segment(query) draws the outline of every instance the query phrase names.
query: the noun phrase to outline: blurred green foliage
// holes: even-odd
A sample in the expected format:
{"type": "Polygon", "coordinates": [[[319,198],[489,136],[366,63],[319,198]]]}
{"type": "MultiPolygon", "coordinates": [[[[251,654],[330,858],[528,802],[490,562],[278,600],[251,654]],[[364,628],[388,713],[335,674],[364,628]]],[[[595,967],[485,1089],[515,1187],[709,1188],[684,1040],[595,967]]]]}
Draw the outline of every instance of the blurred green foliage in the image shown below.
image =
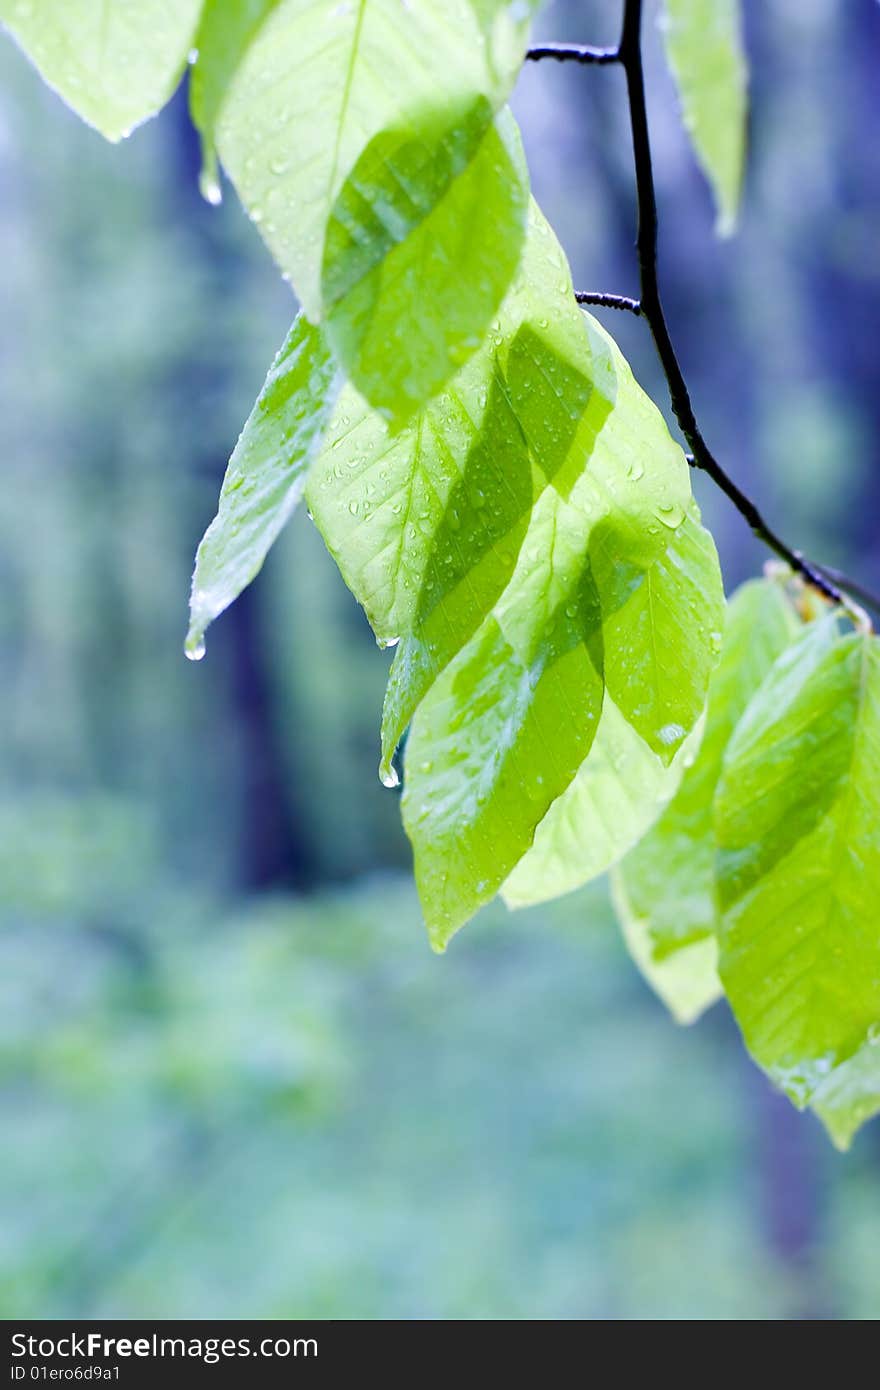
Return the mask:
{"type": "MultiPolygon", "coordinates": [[[[181,657],[191,557],[215,501],[226,458],[292,316],[293,304],[234,202],[209,210],[194,193],[199,157],[180,102],[117,150],[79,126],[6,43],[0,45],[0,661],[0,1173],[0,1315],[675,1318],[876,1317],[880,1288],[877,1139],[868,1131],[845,1160],[828,1154],[813,1121],[796,1117],[747,1066],[721,1012],[682,1034],[647,994],[616,939],[602,886],[527,915],[492,908],[441,962],[426,947],[393,796],[377,782],[377,724],[387,664],[303,513],[249,596],[218,624],[207,660],[195,668],[181,657]]],[[[657,44],[652,65],[670,302],[709,434],[730,464],[809,547],[877,582],[876,510],[865,503],[880,436],[876,382],[880,276],[871,244],[880,216],[880,102],[875,81],[880,9],[784,1],[746,7],[755,76],[752,162],[740,238],[713,244],[710,200],[681,135],[657,44]]],[[[631,290],[632,197],[622,95],[604,75],[527,71],[517,101],[538,182],[585,286],[631,290]]],[[[551,7],[541,30],[548,36],[611,39],[606,5],[551,7]]],[[[708,506],[731,583],[764,559],[713,500],[708,506]]],[[[662,396],[640,324],[612,324],[645,386],[662,396]]]]}

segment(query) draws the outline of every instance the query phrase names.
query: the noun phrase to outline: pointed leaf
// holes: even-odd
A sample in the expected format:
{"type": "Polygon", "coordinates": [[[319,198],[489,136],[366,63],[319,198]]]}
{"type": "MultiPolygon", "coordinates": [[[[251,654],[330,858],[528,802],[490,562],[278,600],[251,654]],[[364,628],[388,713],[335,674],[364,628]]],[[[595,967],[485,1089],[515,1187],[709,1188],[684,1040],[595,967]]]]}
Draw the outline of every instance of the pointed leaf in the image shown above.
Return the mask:
{"type": "MultiPolygon", "coordinates": [[[[664,977],[645,970],[646,958],[657,967],[697,942],[714,936],[716,917],[714,894],[715,840],[713,822],[713,801],[726,747],[742,713],[777,658],[793,640],[802,625],[779,584],[765,579],[746,584],[731,598],[725,619],[719,615],[718,629],[708,635],[709,644],[717,644],[724,629],[720,662],[710,682],[706,727],[698,755],[685,774],[680,790],[653,826],[619,865],[614,876],[616,902],[627,905],[621,924],[629,944],[638,943],[636,960],[652,983],[664,977]]],[[[707,978],[705,1003],[713,1002],[721,989],[707,978]]],[[[670,987],[660,994],[669,1000],[670,987]]]]}
{"type": "Polygon", "coordinates": [[[203,194],[211,202],[219,202],[221,195],[218,176],[215,143],[216,122],[228,89],[249,45],[257,35],[268,13],[279,4],[281,0],[205,0],[196,41],[198,56],[193,68],[190,83],[190,108],[193,122],[202,137],[203,165],[200,182],[203,194]]]}
{"type": "Polygon", "coordinates": [[[453,125],[446,114],[439,130],[426,121],[416,135],[387,131],[370,144],[340,193],[328,227],[322,287],[328,338],[350,377],[374,405],[395,421],[405,420],[440,389],[478,347],[516,271],[522,251],[528,202],[528,176],[517,127],[507,110],[486,128],[486,105],[481,100],[453,125]]]}
{"type": "Polygon", "coordinates": [[[496,892],[532,843],[536,826],[569,785],[590,752],[602,709],[608,625],[626,627],[624,606],[640,604],[638,576],[661,558],[667,532],[655,523],[658,512],[672,495],[686,505],[688,479],[661,419],[646,403],[614,348],[604,363],[597,348],[604,342],[585,321],[585,372],[589,373],[591,357],[600,361],[596,379],[604,388],[609,360],[615,377],[608,414],[597,435],[581,437],[582,449],[537,499],[512,580],[481,629],[436,679],[416,709],[407,749],[403,820],[413,843],[419,889],[433,945],[441,950],[455,931],[496,892]],[[653,461],[640,477],[634,475],[633,460],[642,456],[653,461]]]}
{"type": "Polygon", "coordinates": [[[256,576],[272,544],[291,515],[304,489],[306,471],[322,438],[324,426],[332,410],[338,385],[337,368],[320,332],[300,314],[275,361],[233,453],[222,485],[218,513],[199,546],[193,578],[186,651],[194,660],[204,655],[204,633],[209,625],[256,576]]]}
{"type": "Polygon", "coordinates": [[[741,36],[740,0],[665,0],[664,33],[669,64],[677,83],[685,124],[700,162],[712,185],[718,209],[718,228],[721,235],[729,234],[735,226],[745,162],[748,72],[741,36]]]}
{"type": "Polygon", "coordinates": [[[718,657],[719,628],[724,608],[717,554],[710,534],[700,526],[698,512],[693,519],[683,517],[674,497],[658,499],[657,520],[649,524],[662,549],[655,563],[645,571],[617,568],[613,583],[625,602],[616,601],[606,623],[606,681],[610,695],[628,721],[662,762],[670,764],[703,711],[709,677],[718,657]],[[674,528],[674,541],[669,535],[669,527],[674,528]]]}
{"type": "MultiPolygon", "coordinates": [[[[723,595],[716,551],[694,508],[670,539],[667,553],[650,568],[643,581],[653,594],[651,627],[645,631],[643,605],[628,603],[622,610],[614,632],[616,651],[626,653],[633,672],[652,665],[659,649],[676,673],[674,703],[682,706],[690,733],[671,761],[666,756],[666,744],[652,747],[623,716],[607,687],[599,727],[590,755],[566,791],[555,801],[537,829],[533,845],[504,885],[503,896],[510,907],[526,906],[570,892],[605,871],[639,840],[678,788],[689,758],[693,760],[697,722],[716,655],[708,635],[722,623],[723,595]],[[666,629],[670,612],[678,615],[671,630],[666,629]],[[642,652],[641,662],[632,654],[642,652]]],[[[660,729],[668,727],[670,710],[665,704],[654,715],[660,729]]],[[[606,627],[605,679],[612,666],[606,627]]]]}
{"type": "Polygon", "coordinates": [[[688,942],[663,958],[656,957],[647,919],[634,913],[626,894],[626,882],[621,874],[612,876],[612,900],[626,946],[634,962],[648,984],[679,1024],[686,1025],[694,1022],[724,994],[718,974],[718,950],[715,935],[688,942]]]}
{"type": "Polygon", "coordinates": [[[343,5],[317,0],[282,0],[270,8],[256,32],[244,25],[245,49],[237,65],[229,59],[224,7],[214,7],[217,42],[208,27],[201,36],[205,64],[232,77],[222,101],[212,100],[214,134],[222,162],[312,319],[329,315],[334,348],[357,386],[372,402],[401,420],[442,385],[479,345],[516,268],[525,231],[527,181],[511,120],[493,126],[523,58],[528,8],[499,0],[430,0],[405,6],[398,0],[362,0],[343,5]]]}
{"type": "Polygon", "coordinates": [[[193,44],[202,0],[139,0],[136,4],[99,0],[0,0],[0,16],[49,85],[85,120],[111,141],[118,141],[162,107],[176,88],[193,44]]]}
{"type": "Polygon", "coordinates": [[[748,708],[729,747],[716,802],[717,883],[720,912],[720,973],[751,1054],[799,1107],[814,1101],[841,1145],[877,1103],[875,1049],[880,1032],[880,936],[876,927],[880,876],[880,642],[860,633],[839,639],[832,618],[813,627],[778,663],[748,708]]]}
{"type": "Polygon", "coordinates": [[[395,434],[351,387],[345,390],[308,485],[309,508],[345,578],[365,610],[380,642],[401,640],[386,706],[385,770],[416,705],[437,675],[475,632],[511,578],[534,502],[576,448],[580,467],[589,442],[607,416],[614,380],[607,348],[602,344],[592,358],[561,251],[538,209],[534,207],[523,264],[485,344],[440,396],[431,401],[406,428],[395,434]]]}

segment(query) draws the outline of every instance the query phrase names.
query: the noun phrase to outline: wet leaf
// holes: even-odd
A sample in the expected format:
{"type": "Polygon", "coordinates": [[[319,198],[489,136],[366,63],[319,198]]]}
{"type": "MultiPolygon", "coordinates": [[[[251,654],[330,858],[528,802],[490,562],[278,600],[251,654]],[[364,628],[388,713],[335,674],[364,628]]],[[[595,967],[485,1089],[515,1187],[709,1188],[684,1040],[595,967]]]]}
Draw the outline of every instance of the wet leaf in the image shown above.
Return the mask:
{"type": "MultiPolygon", "coordinates": [[[[723,643],[720,661],[710,683],[706,726],[699,752],[672,801],[615,872],[615,900],[623,907],[622,926],[639,966],[677,1013],[676,983],[680,979],[687,991],[688,1010],[692,1012],[697,1002],[690,974],[682,966],[677,975],[660,967],[687,950],[689,960],[706,959],[707,953],[689,952],[690,946],[714,937],[717,917],[714,894],[715,842],[712,807],[726,747],[745,708],[778,657],[794,639],[802,625],[778,582],[764,580],[747,583],[731,598],[726,615],[718,613],[716,630],[703,637],[708,645],[723,643]]],[[[721,992],[715,974],[703,971],[706,1006],[721,992]]]]}
{"type": "Polygon", "coordinates": [[[880,1069],[876,1060],[880,1035],[880,936],[876,926],[880,891],[880,641],[861,632],[840,638],[833,617],[813,626],[779,661],[745,712],[728,750],[716,803],[717,887],[720,912],[720,973],[751,1054],[799,1107],[813,1103],[839,1146],[846,1147],[859,1123],[880,1108],[880,1069]]]}
{"type": "Polygon", "coordinates": [[[0,16],[49,85],[86,121],[111,140],[116,142],[162,107],[176,88],[193,44],[202,0],[139,0],[136,4],[114,3],[110,0],[0,0],[0,16]]]}
{"type": "Polygon", "coordinates": [[[667,56],[679,91],[684,122],[699,160],[712,185],[718,209],[718,227],[720,234],[729,234],[735,226],[745,163],[748,71],[741,38],[742,20],[739,0],[666,0],[663,24],[667,56]]]}

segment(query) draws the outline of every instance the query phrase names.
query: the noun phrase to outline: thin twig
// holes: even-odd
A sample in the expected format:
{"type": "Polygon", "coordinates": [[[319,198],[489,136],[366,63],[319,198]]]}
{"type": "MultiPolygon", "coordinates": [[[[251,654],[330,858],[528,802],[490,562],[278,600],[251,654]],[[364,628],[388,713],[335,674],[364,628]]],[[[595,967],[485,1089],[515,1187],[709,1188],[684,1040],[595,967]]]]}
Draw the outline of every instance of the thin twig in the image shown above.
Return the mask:
{"type": "Polygon", "coordinates": [[[581,305],[594,305],[629,312],[636,316],[640,316],[642,312],[640,302],[636,299],[620,295],[600,292],[591,292],[575,291],[576,302],[581,305]]]}
{"type": "Polygon", "coordinates": [[[880,614],[880,595],[874,592],[836,568],[823,563],[813,562],[816,568],[822,572],[826,577],[839,586],[844,588],[867,607],[880,614]]]}
{"type": "Polygon", "coordinates": [[[620,62],[620,56],[617,48],[606,48],[587,45],[579,45],[555,43],[549,43],[530,48],[526,54],[526,58],[531,61],[549,59],[561,62],[568,61],[584,64],[608,65],[620,62]]]}
{"type": "MultiPolygon", "coordinates": [[[[841,588],[831,577],[779,537],[765,520],[754,502],[746,496],[711,453],[698,425],[687,385],[672,342],[661,300],[657,262],[658,218],[645,94],[641,39],[642,0],[624,0],[623,23],[618,55],[626,77],[634,155],[638,213],[637,253],[641,286],[640,299],[641,312],[650,327],[667,381],[673,412],[692,452],[694,465],[707,473],[737,508],[757,536],[809,584],[835,603],[853,609],[841,588]]],[[[840,582],[855,590],[848,580],[840,582]]]]}

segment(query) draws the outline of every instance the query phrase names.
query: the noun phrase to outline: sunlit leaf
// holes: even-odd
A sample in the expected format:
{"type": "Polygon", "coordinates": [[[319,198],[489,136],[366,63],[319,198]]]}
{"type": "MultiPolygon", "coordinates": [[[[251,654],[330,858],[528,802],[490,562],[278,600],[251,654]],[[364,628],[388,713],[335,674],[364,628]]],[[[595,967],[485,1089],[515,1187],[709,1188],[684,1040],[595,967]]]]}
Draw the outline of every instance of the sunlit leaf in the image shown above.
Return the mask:
{"type": "Polygon", "coordinates": [[[745,162],[748,72],[742,44],[740,0],[666,0],[663,25],[668,59],[678,87],[684,121],[698,157],[712,185],[718,209],[718,228],[723,235],[733,231],[739,203],[745,162]]]}
{"type": "Polygon", "coordinates": [[[486,128],[481,103],[456,124],[439,131],[420,129],[417,136],[384,135],[372,143],[344,186],[331,215],[325,249],[324,308],[328,338],[349,375],[374,406],[395,420],[405,419],[437,392],[477,349],[515,273],[522,251],[528,202],[528,177],[517,128],[508,111],[486,128]],[[413,211],[419,199],[424,203],[417,221],[413,211]],[[411,219],[411,231],[399,235],[411,219]]]}
{"type": "MultiPolygon", "coordinates": [[[[675,1006],[673,971],[661,974],[658,967],[693,944],[714,936],[716,921],[714,893],[715,839],[713,825],[713,802],[725,749],[744,709],[777,658],[793,640],[801,625],[779,583],[767,580],[746,583],[731,599],[726,616],[719,614],[717,630],[708,634],[708,644],[717,646],[724,631],[720,662],[711,680],[705,733],[695,763],[685,773],[680,790],[653,826],[615,871],[615,899],[626,907],[622,924],[629,944],[637,943],[636,959],[651,981],[666,984],[658,992],[675,1006]],[[648,961],[657,969],[653,975],[645,966],[648,961]]],[[[707,1005],[721,992],[716,979],[704,974],[707,1005]]],[[[693,1008],[693,990],[688,993],[693,1008]]],[[[687,973],[679,972],[688,984],[687,973]]]]}
{"type": "Polygon", "coordinates": [[[194,41],[202,0],[139,0],[135,3],[121,3],[117,0],[0,0],[0,16],[49,84],[85,120],[113,142],[120,139],[162,107],[175,89],[194,41]]]}
{"type": "Polygon", "coordinates": [[[257,574],[269,549],[301,498],[307,469],[321,438],[338,389],[337,367],[319,331],[300,314],[275,362],[233,453],[223,483],[218,512],[199,546],[193,578],[186,651],[195,660],[204,653],[204,633],[209,624],[228,606],[257,574]]]}
{"type": "Polygon", "coordinates": [[[676,949],[672,954],[658,959],[651,938],[647,918],[634,914],[626,894],[626,880],[617,873],[612,880],[612,900],[625,943],[634,962],[651,988],[678,1022],[685,1025],[695,1022],[724,993],[717,970],[718,956],[717,942],[714,935],[691,941],[676,949]]]}
{"type": "Polygon", "coordinates": [[[880,934],[877,922],[880,872],[880,642],[861,633],[839,638],[832,618],[813,626],[779,661],[748,708],[730,744],[716,802],[718,900],[721,914],[719,971],[751,1054],[800,1108],[813,1101],[837,1143],[845,1147],[856,1127],[880,1106],[876,1056],[880,1030],[880,934]]]}
{"type": "MultiPolygon", "coordinates": [[[[643,835],[678,788],[698,734],[695,728],[716,654],[710,635],[722,623],[723,597],[717,558],[710,536],[700,526],[695,507],[671,538],[667,551],[645,575],[643,587],[650,595],[650,604],[627,603],[621,611],[614,634],[615,650],[624,654],[630,669],[643,681],[646,671],[654,676],[654,721],[659,731],[667,728],[673,713],[685,719],[690,734],[670,761],[663,741],[646,742],[614,703],[610,689],[606,689],[599,728],[589,756],[566,791],[555,801],[537,829],[533,845],[504,885],[503,895],[510,906],[524,906],[565,894],[607,870],[643,835]],[[658,682],[653,662],[676,673],[667,699],[665,677],[658,682]]],[[[607,683],[611,666],[606,628],[605,673],[607,683]]],[[[639,722],[647,715],[642,707],[639,722]]]]}
{"type": "MultiPolygon", "coordinates": [[[[627,627],[626,608],[639,612],[644,574],[664,555],[670,532],[656,521],[673,497],[680,523],[688,496],[688,479],[661,419],[643,398],[612,344],[584,321],[582,369],[598,397],[610,387],[602,426],[577,435],[564,466],[538,497],[511,581],[481,628],[427,690],[417,708],[407,748],[404,820],[414,847],[417,879],[433,943],[440,948],[479,906],[494,895],[532,843],[536,826],[573,780],[590,751],[602,711],[607,631],[627,627]],[[635,467],[642,458],[652,460],[651,469],[635,467]]],[[[417,672],[416,689],[421,696],[431,672],[430,665],[417,672]]],[[[640,656],[633,663],[634,685],[641,687],[640,656]]],[[[705,678],[695,705],[695,720],[705,697],[705,678]]],[[[586,415],[598,405],[592,397],[586,415]]]]}
{"type": "Polygon", "coordinates": [[[492,120],[509,93],[524,52],[528,7],[491,0],[430,0],[406,7],[397,0],[360,0],[338,5],[316,0],[279,0],[262,18],[250,7],[230,36],[224,6],[214,6],[200,37],[202,61],[208,66],[202,125],[211,127],[223,164],[311,318],[327,317],[335,350],[358,387],[376,406],[401,419],[441,387],[478,346],[517,266],[525,230],[527,182],[511,119],[496,128],[492,120]],[[246,46],[237,64],[231,56],[240,38],[246,46]],[[229,81],[222,101],[217,94],[218,81],[229,81]]]}
{"type": "Polygon", "coordinates": [[[190,84],[190,108],[193,121],[202,138],[203,164],[200,181],[203,194],[212,202],[218,202],[221,197],[214,140],[217,119],[228,89],[249,45],[259,32],[261,25],[269,13],[281,0],[204,0],[200,26],[196,40],[198,56],[193,68],[190,84]]]}
{"type": "MultiPolygon", "coordinates": [[[[563,253],[535,207],[522,266],[485,344],[448,386],[403,430],[394,433],[350,386],[344,392],[308,486],[309,507],[346,580],[365,609],[378,638],[385,643],[400,641],[387,702],[383,739],[386,768],[416,705],[438,674],[476,630],[511,579],[535,500],[564,465],[578,435],[584,440],[601,427],[615,383],[607,361],[605,389],[597,391],[583,367],[590,365],[582,317],[575,304],[563,253]]],[[[595,376],[603,363],[601,353],[592,364],[595,376]]]]}

